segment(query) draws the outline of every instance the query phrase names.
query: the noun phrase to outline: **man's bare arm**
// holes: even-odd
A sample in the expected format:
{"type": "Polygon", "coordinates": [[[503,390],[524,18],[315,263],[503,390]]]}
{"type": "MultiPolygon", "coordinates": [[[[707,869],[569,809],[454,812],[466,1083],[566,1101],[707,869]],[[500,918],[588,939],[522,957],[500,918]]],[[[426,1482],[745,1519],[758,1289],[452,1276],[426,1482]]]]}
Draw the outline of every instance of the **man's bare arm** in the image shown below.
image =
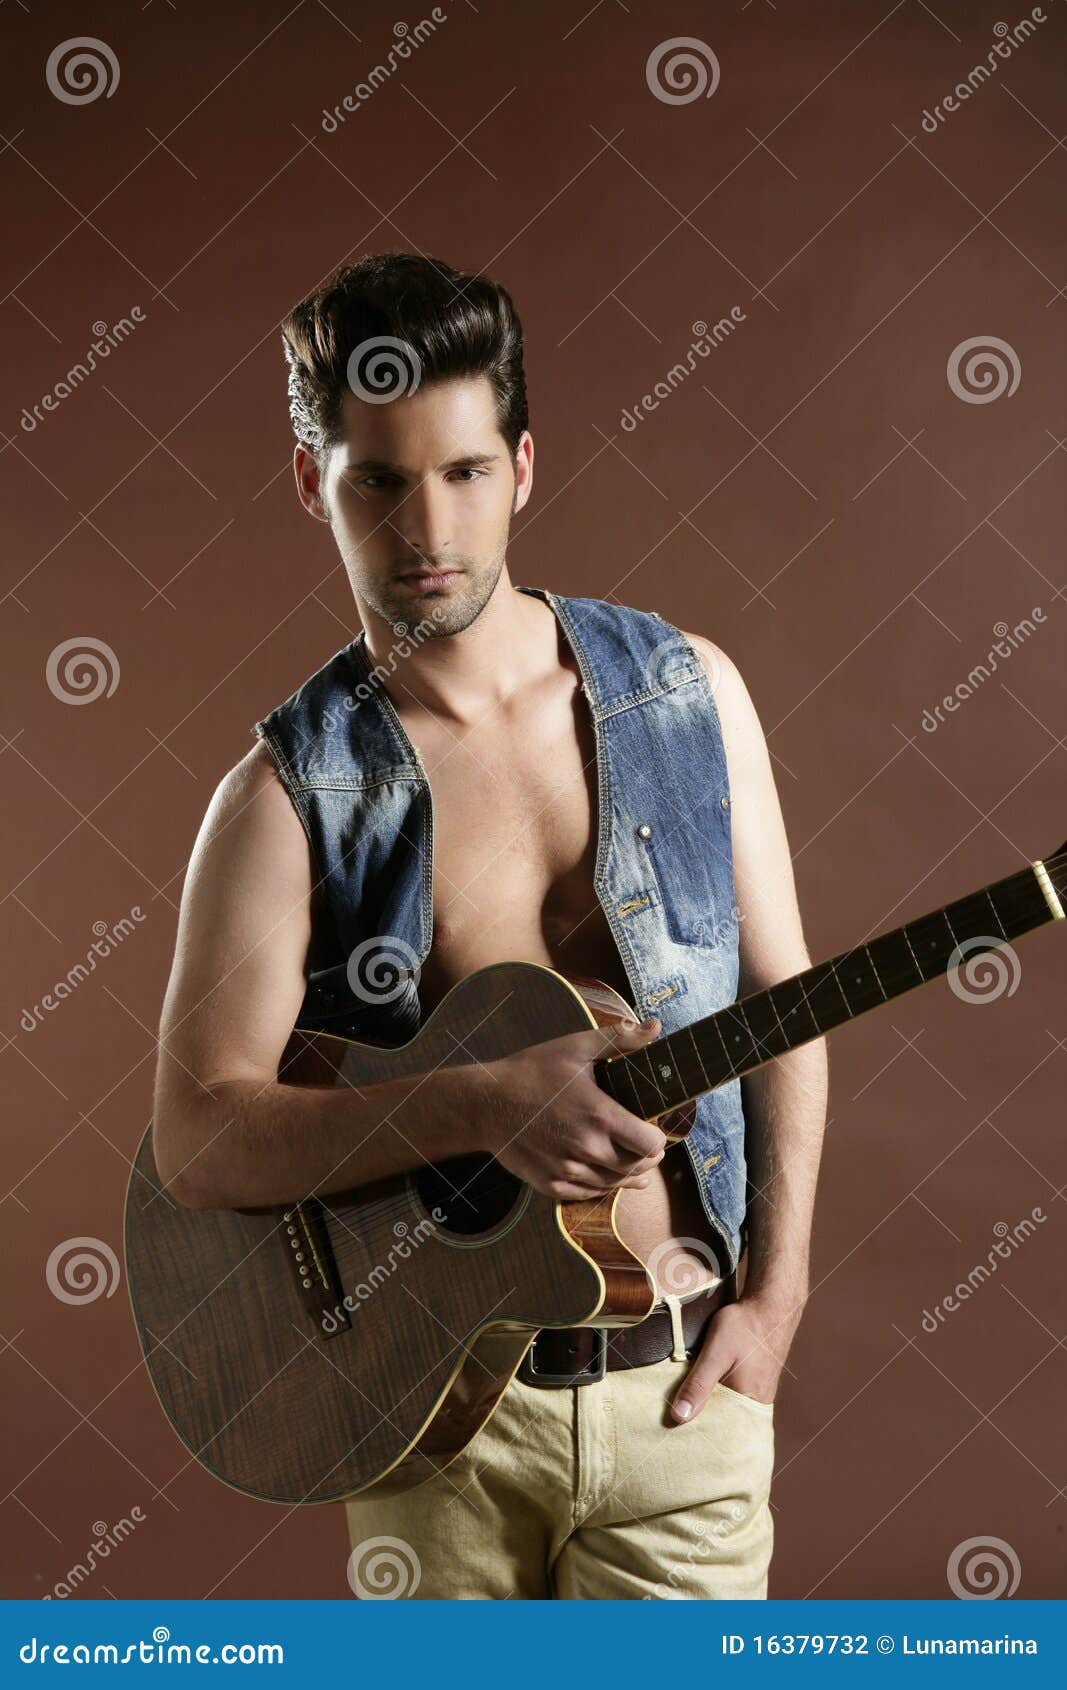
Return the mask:
{"type": "MultiPolygon", "coordinates": [[[[810,1235],[826,1110],[827,1070],[825,1040],[817,1040],[793,1051],[742,1079],[750,1192],[748,1215],[748,1254],[742,1299],[714,1317],[706,1344],[678,1396],[697,1412],[718,1379],[750,1395],[770,1401],[807,1296],[810,1235]]],[[[766,742],[753,704],[735,664],[707,639],[688,634],[711,680],[723,730],[730,784],[735,893],[739,915],[740,995],[761,990],[810,966],[797,903],[789,849],[766,742]]]]}
{"type": "Polygon", "coordinates": [[[632,1116],[595,1086],[591,1063],[606,1051],[634,1048],[655,1033],[592,1030],[555,1039],[490,1063],[468,1063],[359,1087],[309,1087],[278,1082],[278,1066],[303,1001],[311,927],[312,863],[307,838],[265,746],[260,744],[221,782],[201,826],[183,892],[174,964],[163,1010],[154,1107],[154,1147],[160,1176],[176,1199],[193,1208],[253,1207],[350,1189],[471,1150],[489,1150],[521,1178],[560,1200],[589,1198],[621,1184],[641,1186],[663,1152],[662,1131],[632,1116]]]}
{"type": "Polygon", "coordinates": [[[154,1145],[160,1176],[177,1199],[193,1207],[252,1207],[341,1190],[474,1147],[470,1112],[445,1070],[360,1088],[295,1086],[278,1083],[278,1065],[303,1000],[311,918],[312,868],[308,840],[262,742],[221,781],[201,826],[184,888],[173,968],[163,1009],[154,1106],[154,1145]]]}

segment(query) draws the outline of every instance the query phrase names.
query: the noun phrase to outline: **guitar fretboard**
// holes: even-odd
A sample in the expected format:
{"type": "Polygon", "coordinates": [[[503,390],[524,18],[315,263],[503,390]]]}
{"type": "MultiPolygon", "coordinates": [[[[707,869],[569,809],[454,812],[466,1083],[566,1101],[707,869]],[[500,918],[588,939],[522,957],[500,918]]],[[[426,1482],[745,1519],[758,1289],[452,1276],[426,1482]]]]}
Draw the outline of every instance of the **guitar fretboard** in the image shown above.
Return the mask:
{"type": "Polygon", "coordinates": [[[630,1111],[649,1121],[733,1080],[889,1000],[944,975],[950,967],[969,966],[972,959],[1057,918],[1062,911],[1058,896],[1066,896],[1063,852],[1045,864],[1038,863],[739,1001],[686,1027],[666,1034],[638,1051],[601,1059],[593,1065],[597,1083],[630,1111]]]}

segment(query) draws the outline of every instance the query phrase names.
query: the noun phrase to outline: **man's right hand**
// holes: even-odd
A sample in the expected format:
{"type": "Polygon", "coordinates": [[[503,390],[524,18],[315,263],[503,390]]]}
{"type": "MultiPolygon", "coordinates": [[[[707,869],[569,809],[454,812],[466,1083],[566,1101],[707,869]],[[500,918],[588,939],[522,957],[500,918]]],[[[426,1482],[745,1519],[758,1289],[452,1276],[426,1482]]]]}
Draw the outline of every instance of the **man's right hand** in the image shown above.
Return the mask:
{"type": "Polygon", "coordinates": [[[666,1151],[667,1137],[659,1127],[630,1113],[596,1084],[591,1064],[600,1057],[638,1049],[660,1036],[660,1023],[654,1019],[648,1028],[633,1022],[566,1035],[536,1045],[484,1065],[489,1077],[488,1106],[479,1124],[480,1144],[511,1172],[543,1194],[559,1201],[588,1200],[622,1187],[643,1188],[666,1151]]]}

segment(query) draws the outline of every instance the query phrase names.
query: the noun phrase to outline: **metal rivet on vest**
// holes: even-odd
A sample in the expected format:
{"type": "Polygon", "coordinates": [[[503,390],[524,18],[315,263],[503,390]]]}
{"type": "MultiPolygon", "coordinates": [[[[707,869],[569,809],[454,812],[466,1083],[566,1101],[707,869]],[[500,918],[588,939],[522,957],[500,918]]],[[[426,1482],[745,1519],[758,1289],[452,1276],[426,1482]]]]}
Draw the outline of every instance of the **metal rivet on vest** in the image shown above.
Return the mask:
{"type": "Polygon", "coordinates": [[[653,831],[651,825],[647,823],[638,825],[637,832],[640,837],[646,839],[651,837],[653,831]]]}
{"type": "Polygon", "coordinates": [[[720,800],[721,808],[726,811],[730,806],[730,800],[728,796],[724,794],[720,800]]]}

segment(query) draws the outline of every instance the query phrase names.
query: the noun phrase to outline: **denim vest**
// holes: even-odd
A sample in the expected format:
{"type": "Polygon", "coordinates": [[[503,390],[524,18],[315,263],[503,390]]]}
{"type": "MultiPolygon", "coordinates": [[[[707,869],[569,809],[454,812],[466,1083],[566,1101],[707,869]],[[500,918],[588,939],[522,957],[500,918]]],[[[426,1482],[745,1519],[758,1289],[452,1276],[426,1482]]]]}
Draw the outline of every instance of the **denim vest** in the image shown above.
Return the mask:
{"type": "MultiPolygon", "coordinates": [[[[541,598],[554,610],[577,662],[597,741],[598,838],[593,888],[614,937],[638,1016],[655,1013],[668,1033],[731,1004],[738,994],[738,918],[734,898],[727,770],[718,712],[703,665],[683,634],[657,614],[591,598],[565,597],[540,588],[517,588],[541,598]]],[[[405,1044],[422,1024],[416,979],[432,941],[433,809],[428,775],[387,694],[366,652],[363,631],[252,729],[265,740],[307,835],[320,883],[314,895],[307,992],[297,1025],[384,1045],[405,1044]]],[[[746,1200],[744,1123],[738,1079],[700,1098],[685,1142],[706,1217],[733,1268],[742,1249],[746,1200]]]]}

